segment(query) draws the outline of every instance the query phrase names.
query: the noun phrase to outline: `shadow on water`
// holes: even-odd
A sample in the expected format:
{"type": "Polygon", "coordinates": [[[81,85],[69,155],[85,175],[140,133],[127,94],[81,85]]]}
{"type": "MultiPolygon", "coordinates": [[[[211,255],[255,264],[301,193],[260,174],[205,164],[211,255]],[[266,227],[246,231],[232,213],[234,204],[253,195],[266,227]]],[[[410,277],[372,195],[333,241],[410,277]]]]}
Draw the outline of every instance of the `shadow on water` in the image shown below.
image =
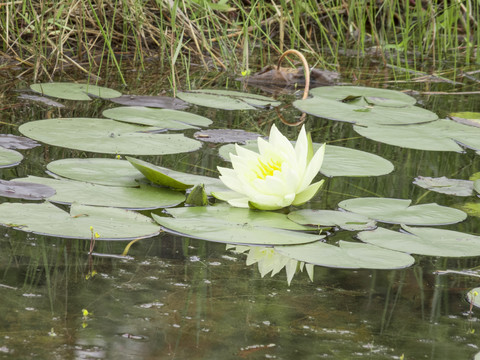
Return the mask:
{"type": "MultiPolygon", "coordinates": [[[[479,283],[476,278],[453,274],[437,275],[434,270],[473,268],[480,263],[477,258],[453,259],[416,256],[416,265],[402,270],[349,270],[315,267],[314,281],[310,282],[306,273],[298,273],[288,287],[284,271],[274,276],[261,277],[256,266],[245,266],[245,256],[225,249],[225,245],[165,234],[133,243],[127,257],[120,256],[128,242],[97,242],[94,257],[88,258],[89,241],[51,238],[2,228],[0,234],[0,358],[104,359],[249,359],[272,358],[283,359],[346,358],[391,359],[471,359],[477,351],[478,320],[465,300],[465,293],[479,283]]],[[[321,195],[306,206],[319,209],[336,209],[338,202],[350,197],[371,196],[394,197],[457,207],[467,200],[427,191],[411,183],[416,176],[446,176],[466,179],[480,168],[480,157],[470,150],[464,154],[410,150],[378,143],[359,136],[349,124],[309,117],[307,123],[315,141],[359,149],[377,154],[391,161],[396,168],[392,174],[375,178],[328,178],[321,195]]],[[[20,103],[14,95],[7,98],[6,109],[0,116],[2,133],[18,134],[15,126],[31,120],[51,117],[100,116],[102,110],[115,105],[100,100],[84,103],[68,103],[65,109],[52,109],[40,104],[20,103]]],[[[421,95],[422,92],[452,89],[452,84],[415,82],[409,77],[403,84],[397,73],[397,85],[417,92],[421,105],[442,115],[455,111],[480,111],[476,98],[469,96],[421,95]]],[[[218,145],[205,143],[201,152],[164,156],[146,156],[141,158],[156,164],[203,175],[217,176],[216,166],[225,163],[217,156],[218,145]]],[[[189,110],[214,120],[214,127],[244,129],[264,134],[277,119],[274,111],[250,112],[232,112],[192,106],[189,110]]],[[[53,160],[69,157],[93,157],[94,154],[48,146],[43,146],[22,152],[26,158],[19,166],[0,170],[0,178],[9,179],[31,175],[43,176],[46,164],[53,160]]],[[[374,86],[391,85],[392,71],[373,65],[365,69],[345,66],[344,81],[374,86]]],[[[139,94],[146,90],[156,93],[170,87],[152,73],[142,78],[131,78],[129,91],[139,94]]],[[[194,86],[241,87],[224,76],[204,74],[196,77],[192,72],[190,81],[194,86]]],[[[448,228],[480,235],[479,220],[471,216],[467,221],[448,228]]],[[[354,233],[340,230],[328,242],[354,241],[354,233]]],[[[299,129],[279,125],[281,132],[295,139],[299,129]]],[[[298,110],[288,109],[285,116],[299,116],[298,110]]],[[[456,88],[469,90],[470,84],[456,88]]]]}

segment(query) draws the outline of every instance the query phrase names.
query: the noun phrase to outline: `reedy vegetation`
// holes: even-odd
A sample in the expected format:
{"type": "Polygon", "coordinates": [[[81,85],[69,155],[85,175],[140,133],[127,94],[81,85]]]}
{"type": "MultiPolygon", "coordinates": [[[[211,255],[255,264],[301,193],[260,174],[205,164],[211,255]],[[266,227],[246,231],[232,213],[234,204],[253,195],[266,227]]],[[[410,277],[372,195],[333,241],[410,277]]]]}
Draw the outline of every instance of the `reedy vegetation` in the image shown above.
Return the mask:
{"type": "Polygon", "coordinates": [[[284,0],[275,1],[255,0],[48,0],[5,0],[0,2],[1,54],[2,60],[0,69],[21,63],[27,72],[32,72],[35,81],[40,75],[49,77],[67,67],[75,67],[89,74],[113,63],[121,77],[123,61],[133,61],[143,67],[148,59],[156,58],[171,71],[171,82],[175,81],[175,71],[188,71],[193,63],[208,69],[228,70],[239,73],[249,68],[250,62],[257,67],[273,62],[285,49],[294,48],[303,52],[315,68],[336,67],[339,57],[348,49],[361,56],[372,50],[386,63],[412,68],[428,60],[434,66],[448,57],[467,63],[478,60],[480,4],[473,0],[351,0],[300,1],[284,0]]]}

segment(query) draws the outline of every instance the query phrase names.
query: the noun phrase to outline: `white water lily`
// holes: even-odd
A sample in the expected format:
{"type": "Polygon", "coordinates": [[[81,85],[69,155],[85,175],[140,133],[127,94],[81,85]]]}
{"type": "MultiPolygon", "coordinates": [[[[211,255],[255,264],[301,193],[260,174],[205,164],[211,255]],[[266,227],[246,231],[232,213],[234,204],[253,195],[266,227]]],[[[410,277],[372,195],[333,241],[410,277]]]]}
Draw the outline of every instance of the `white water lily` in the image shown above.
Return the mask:
{"type": "Polygon", "coordinates": [[[318,174],[323,162],[325,147],[325,143],[313,154],[311,138],[307,134],[303,126],[294,146],[273,124],[268,141],[258,137],[258,145],[259,153],[254,152],[236,145],[236,154],[229,153],[233,169],[217,167],[221,174],[220,180],[234,192],[218,192],[213,194],[216,198],[227,201],[230,205],[238,207],[250,207],[262,210],[275,210],[291,205],[300,205],[310,200],[319,190],[324,180],[311,184],[312,180],[318,174]]]}

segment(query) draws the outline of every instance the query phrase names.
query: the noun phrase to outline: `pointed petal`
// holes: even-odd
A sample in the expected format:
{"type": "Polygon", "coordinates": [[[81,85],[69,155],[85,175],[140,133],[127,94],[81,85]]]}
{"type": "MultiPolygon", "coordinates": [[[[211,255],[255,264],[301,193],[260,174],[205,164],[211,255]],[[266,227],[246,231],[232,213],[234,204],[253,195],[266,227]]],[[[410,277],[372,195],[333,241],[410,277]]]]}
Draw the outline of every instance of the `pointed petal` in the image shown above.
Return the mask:
{"type": "Polygon", "coordinates": [[[305,190],[298,194],[296,196],[292,204],[297,206],[302,204],[308,201],[314,197],[320,189],[324,182],[324,180],[315,183],[308,186],[305,190]]]}
{"type": "Polygon", "coordinates": [[[309,162],[303,177],[302,182],[300,186],[296,191],[303,191],[312,181],[318,173],[323,163],[323,161],[326,147],[324,143],[317,151],[314,155],[311,161],[309,162]]]}

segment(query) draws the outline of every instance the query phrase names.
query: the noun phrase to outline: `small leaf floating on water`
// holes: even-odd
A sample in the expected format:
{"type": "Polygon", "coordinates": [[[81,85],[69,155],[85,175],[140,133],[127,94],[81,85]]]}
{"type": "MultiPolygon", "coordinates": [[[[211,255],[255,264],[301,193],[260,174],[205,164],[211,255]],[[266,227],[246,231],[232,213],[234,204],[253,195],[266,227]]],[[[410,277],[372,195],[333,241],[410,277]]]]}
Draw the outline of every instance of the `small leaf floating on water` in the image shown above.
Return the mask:
{"type": "Polygon", "coordinates": [[[0,146],[0,168],[4,168],[13,166],[17,165],[21,162],[23,158],[22,154],[14,150],[4,148],[0,146]]]}
{"type": "Polygon", "coordinates": [[[20,149],[22,150],[27,149],[31,149],[40,145],[39,143],[29,138],[10,134],[0,134],[0,146],[7,149],[20,149]]]}
{"type": "Polygon", "coordinates": [[[18,198],[28,200],[41,200],[55,195],[56,191],[52,187],[45,185],[34,183],[29,183],[12,181],[0,180],[0,196],[12,198],[18,198]]]}
{"type": "Polygon", "coordinates": [[[53,82],[51,83],[41,83],[33,84],[29,87],[34,91],[35,91],[43,95],[62,99],[71,100],[88,101],[92,99],[92,96],[107,99],[121,96],[122,94],[115,90],[91,84],[86,84],[62,82],[53,82]]]}
{"type": "Polygon", "coordinates": [[[450,179],[444,176],[439,178],[417,176],[413,182],[415,184],[423,188],[440,193],[459,196],[469,196],[473,195],[474,181],[455,179],[450,179]]]}
{"type": "Polygon", "coordinates": [[[118,97],[110,99],[111,101],[122,105],[131,106],[137,106],[157,108],[162,108],[176,110],[182,110],[188,108],[189,104],[185,102],[180,99],[163,96],[156,96],[134,95],[123,95],[118,97]]]}
{"type": "Polygon", "coordinates": [[[456,112],[458,113],[453,113],[449,114],[449,117],[454,121],[463,124],[476,127],[480,127],[480,113],[476,112],[456,112]]]}

